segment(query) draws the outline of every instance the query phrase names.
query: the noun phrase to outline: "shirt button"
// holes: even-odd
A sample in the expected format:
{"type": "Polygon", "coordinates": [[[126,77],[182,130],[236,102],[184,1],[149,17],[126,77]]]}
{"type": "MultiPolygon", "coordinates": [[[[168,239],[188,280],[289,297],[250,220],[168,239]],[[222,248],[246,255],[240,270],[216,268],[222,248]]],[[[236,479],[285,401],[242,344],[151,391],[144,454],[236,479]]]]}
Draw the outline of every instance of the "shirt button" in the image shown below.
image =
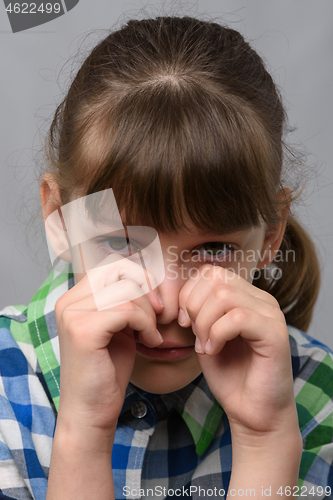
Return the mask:
{"type": "Polygon", "coordinates": [[[138,418],[142,418],[146,416],[147,412],[147,407],[145,403],[141,401],[136,401],[138,402],[133,403],[131,407],[131,412],[134,417],[138,418]]]}

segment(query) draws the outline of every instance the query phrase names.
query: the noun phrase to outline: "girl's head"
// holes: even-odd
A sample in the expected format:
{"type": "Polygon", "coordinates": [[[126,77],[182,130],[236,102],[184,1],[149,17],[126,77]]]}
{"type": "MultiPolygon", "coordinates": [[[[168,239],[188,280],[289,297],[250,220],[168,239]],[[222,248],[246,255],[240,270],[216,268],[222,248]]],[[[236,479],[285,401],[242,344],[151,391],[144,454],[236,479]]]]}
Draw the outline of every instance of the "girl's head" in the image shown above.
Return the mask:
{"type": "Polygon", "coordinates": [[[238,32],[219,25],[190,18],[175,18],[171,17],[129,22],[122,30],[111,34],[95,47],[80,69],[71,86],[67,96],[58,108],[50,132],[49,155],[56,180],[60,187],[62,202],[67,203],[73,195],[73,186],[82,193],[89,194],[112,186],[120,210],[125,209],[127,222],[138,222],[138,216],[144,224],[156,226],[160,231],[176,231],[184,228],[184,213],[199,228],[221,232],[260,225],[261,219],[270,224],[278,221],[277,208],[281,201],[277,196],[280,186],[283,151],[282,137],[285,115],[278,93],[260,58],[238,32]]]}
{"type": "MultiPolygon", "coordinates": [[[[212,235],[222,235],[263,229],[262,244],[274,248],[268,259],[259,258],[259,268],[267,265],[274,257],[282,239],[291,195],[280,183],[284,156],[283,135],[286,117],[279,94],[261,59],[238,32],[215,23],[190,18],[162,17],[139,21],[131,21],[119,31],[110,34],[94,48],[78,72],[65,99],[58,107],[50,131],[47,151],[52,177],[45,175],[42,187],[44,194],[56,187],[59,204],[66,204],[73,198],[112,188],[120,211],[127,225],[153,226],[160,234],[178,237],[195,231],[212,235]]],[[[281,249],[279,281],[258,275],[253,284],[268,289],[277,297],[290,323],[304,329],[308,327],[318,287],[318,269],[312,244],[304,232],[290,216],[281,249]],[[293,248],[295,258],[285,262],[283,252],[293,248]]]]}

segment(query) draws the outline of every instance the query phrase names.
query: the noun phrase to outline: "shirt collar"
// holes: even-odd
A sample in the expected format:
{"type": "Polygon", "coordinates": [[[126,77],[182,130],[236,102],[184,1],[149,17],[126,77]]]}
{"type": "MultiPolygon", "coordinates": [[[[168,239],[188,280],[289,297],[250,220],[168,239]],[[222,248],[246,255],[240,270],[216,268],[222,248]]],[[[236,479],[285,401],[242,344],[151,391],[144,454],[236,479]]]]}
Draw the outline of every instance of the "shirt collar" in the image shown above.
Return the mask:
{"type": "MultiPolygon", "coordinates": [[[[60,365],[59,344],[54,310],[56,301],[68,290],[74,286],[74,278],[71,265],[64,262],[62,268],[53,269],[33,298],[27,309],[27,320],[31,337],[39,363],[57,410],[59,406],[60,382],[60,365]]],[[[127,410],[133,398],[144,393],[148,397],[159,396],[169,412],[173,407],[179,412],[191,432],[198,454],[202,455],[208,447],[223,416],[223,410],[212,394],[202,374],[185,387],[172,393],[160,395],[150,395],[138,389],[130,383],[127,389],[122,413],[127,410]]]]}

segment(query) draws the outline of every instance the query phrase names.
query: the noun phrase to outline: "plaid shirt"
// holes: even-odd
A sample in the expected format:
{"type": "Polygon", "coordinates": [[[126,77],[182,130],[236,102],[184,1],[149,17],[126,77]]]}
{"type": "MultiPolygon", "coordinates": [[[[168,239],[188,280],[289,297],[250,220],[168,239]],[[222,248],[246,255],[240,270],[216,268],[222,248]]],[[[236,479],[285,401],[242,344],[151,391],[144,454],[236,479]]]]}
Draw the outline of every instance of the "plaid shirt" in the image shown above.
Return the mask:
{"type": "MultiPolygon", "coordinates": [[[[117,429],[113,451],[112,462],[116,499],[157,498],[223,498],[228,490],[231,471],[231,437],[227,416],[212,395],[204,378],[201,374],[197,379],[179,391],[164,395],[150,394],[129,384],[117,429]]],[[[53,436],[59,399],[59,349],[54,310],[55,301],[74,284],[70,266],[66,264],[61,272],[53,270],[28,306],[7,307],[0,314],[0,499],[45,499],[53,436]]],[[[311,498],[333,498],[333,419],[333,354],[330,349],[293,327],[289,327],[296,402],[304,446],[299,476],[299,495],[311,498]]]]}

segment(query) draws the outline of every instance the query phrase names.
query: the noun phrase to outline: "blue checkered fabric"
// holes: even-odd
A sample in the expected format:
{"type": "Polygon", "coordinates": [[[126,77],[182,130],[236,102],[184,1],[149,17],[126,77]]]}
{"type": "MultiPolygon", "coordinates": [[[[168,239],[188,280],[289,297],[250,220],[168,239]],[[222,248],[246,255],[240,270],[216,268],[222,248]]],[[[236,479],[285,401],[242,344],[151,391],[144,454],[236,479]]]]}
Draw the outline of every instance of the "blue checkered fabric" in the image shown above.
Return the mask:
{"type": "MultiPolygon", "coordinates": [[[[197,379],[179,391],[164,395],[147,393],[129,384],[117,429],[112,458],[112,466],[115,485],[116,499],[162,498],[222,498],[226,495],[230,479],[232,458],[231,436],[227,417],[212,395],[204,378],[201,374],[197,379]]],[[[59,357],[54,310],[56,299],[74,284],[71,269],[64,268],[61,276],[52,272],[29,306],[11,306],[0,312],[0,499],[31,500],[45,500],[53,437],[56,421],[59,378],[59,366],[55,365],[59,357]]],[[[299,478],[299,493],[310,498],[332,498],[333,482],[333,355],[330,349],[293,327],[289,327],[296,402],[304,446],[299,478]]]]}

